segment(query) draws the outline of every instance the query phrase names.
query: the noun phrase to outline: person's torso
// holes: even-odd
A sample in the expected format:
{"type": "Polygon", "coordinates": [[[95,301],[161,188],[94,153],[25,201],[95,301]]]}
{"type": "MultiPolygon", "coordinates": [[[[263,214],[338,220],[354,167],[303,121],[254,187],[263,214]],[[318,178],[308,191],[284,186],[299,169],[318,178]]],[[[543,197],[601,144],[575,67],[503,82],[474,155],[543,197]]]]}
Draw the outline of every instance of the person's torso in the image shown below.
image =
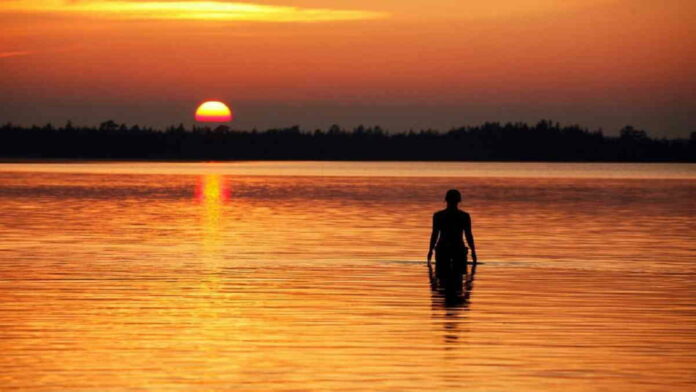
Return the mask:
{"type": "Polygon", "coordinates": [[[459,247],[464,246],[463,235],[465,229],[468,216],[466,212],[459,210],[444,210],[436,213],[436,223],[440,231],[437,247],[459,247]]]}

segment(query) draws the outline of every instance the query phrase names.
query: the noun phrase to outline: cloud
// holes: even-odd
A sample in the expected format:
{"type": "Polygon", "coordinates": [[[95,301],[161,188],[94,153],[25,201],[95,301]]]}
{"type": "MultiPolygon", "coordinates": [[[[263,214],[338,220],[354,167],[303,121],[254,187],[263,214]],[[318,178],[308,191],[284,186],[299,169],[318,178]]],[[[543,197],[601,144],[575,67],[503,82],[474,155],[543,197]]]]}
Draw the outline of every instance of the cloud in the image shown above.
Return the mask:
{"type": "Polygon", "coordinates": [[[7,51],[3,52],[0,52],[0,59],[13,57],[22,56],[28,55],[32,53],[31,51],[7,51]]]}
{"type": "Polygon", "coordinates": [[[3,3],[2,12],[43,13],[63,15],[73,15],[114,19],[199,20],[275,22],[317,22],[359,20],[380,19],[388,16],[386,13],[362,10],[345,10],[256,4],[240,2],[210,1],[98,1],[82,0],[78,1],[40,0],[11,0],[3,3]]]}

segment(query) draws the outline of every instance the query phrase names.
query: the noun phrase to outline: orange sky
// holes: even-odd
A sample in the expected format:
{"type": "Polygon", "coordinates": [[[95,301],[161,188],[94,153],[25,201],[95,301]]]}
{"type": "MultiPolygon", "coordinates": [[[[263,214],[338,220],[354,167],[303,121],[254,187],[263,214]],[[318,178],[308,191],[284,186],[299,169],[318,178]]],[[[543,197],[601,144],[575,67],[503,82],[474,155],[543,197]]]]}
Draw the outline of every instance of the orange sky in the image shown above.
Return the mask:
{"type": "Polygon", "coordinates": [[[655,135],[685,136],[696,129],[696,2],[673,0],[439,0],[291,0],[235,2],[204,1],[0,0],[0,122],[36,123],[72,121],[81,124],[95,124],[104,120],[160,126],[181,122],[192,124],[195,106],[205,99],[218,99],[230,104],[235,112],[235,128],[300,125],[308,129],[338,123],[346,126],[379,124],[391,130],[428,127],[442,128],[485,121],[535,121],[543,117],[612,130],[629,123],[646,129],[655,135]]]}

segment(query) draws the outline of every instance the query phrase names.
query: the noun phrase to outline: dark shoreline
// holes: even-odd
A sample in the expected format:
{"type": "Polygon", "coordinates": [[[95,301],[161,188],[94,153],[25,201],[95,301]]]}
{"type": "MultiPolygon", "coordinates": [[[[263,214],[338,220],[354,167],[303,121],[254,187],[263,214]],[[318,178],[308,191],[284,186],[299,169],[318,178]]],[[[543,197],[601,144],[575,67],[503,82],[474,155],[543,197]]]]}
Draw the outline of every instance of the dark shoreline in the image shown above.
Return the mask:
{"type": "Polygon", "coordinates": [[[349,131],[334,125],[327,130],[305,131],[296,126],[287,128],[258,131],[233,130],[226,126],[185,128],[181,125],[161,130],[126,125],[108,121],[97,127],[76,127],[69,123],[59,129],[51,125],[24,127],[7,124],[0,127],[0,158],[1,162],[137,161],[190,162],[213,161],[333,161],[518,162],[692,163],[696,161],[696,131],[687,139],[661,139],[648,137],[647,132],[628,126],[620,130],[618,137],[604,136],[602,129],[590,131],[577,125],[564,126],[545,120],[531,126],[523,123],[487,123],[477,126],[462,127],[443,132],[424,130],[417,132],[388,133],[379,127],[358,127],[349,131]]]}

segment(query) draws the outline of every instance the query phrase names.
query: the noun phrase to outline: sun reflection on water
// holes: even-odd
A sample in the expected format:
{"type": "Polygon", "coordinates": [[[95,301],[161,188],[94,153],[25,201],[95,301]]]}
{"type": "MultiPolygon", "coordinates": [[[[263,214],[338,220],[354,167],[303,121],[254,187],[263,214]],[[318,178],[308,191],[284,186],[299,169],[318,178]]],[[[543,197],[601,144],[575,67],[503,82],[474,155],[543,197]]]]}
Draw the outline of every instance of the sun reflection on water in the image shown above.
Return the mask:
{"type": "Polygon", "coordinates": [[[224,244],[223,238],[223,206],[229,200],[230,194],[230,189],[224,177],[218,174],[208,174],[200,177],[196,189],[196,198],[203,208],[201,221],[202,229],[202,238],[203,254],[206,259],[215,260],[221,259],[222,253],[222,248],[224,244]]]}

